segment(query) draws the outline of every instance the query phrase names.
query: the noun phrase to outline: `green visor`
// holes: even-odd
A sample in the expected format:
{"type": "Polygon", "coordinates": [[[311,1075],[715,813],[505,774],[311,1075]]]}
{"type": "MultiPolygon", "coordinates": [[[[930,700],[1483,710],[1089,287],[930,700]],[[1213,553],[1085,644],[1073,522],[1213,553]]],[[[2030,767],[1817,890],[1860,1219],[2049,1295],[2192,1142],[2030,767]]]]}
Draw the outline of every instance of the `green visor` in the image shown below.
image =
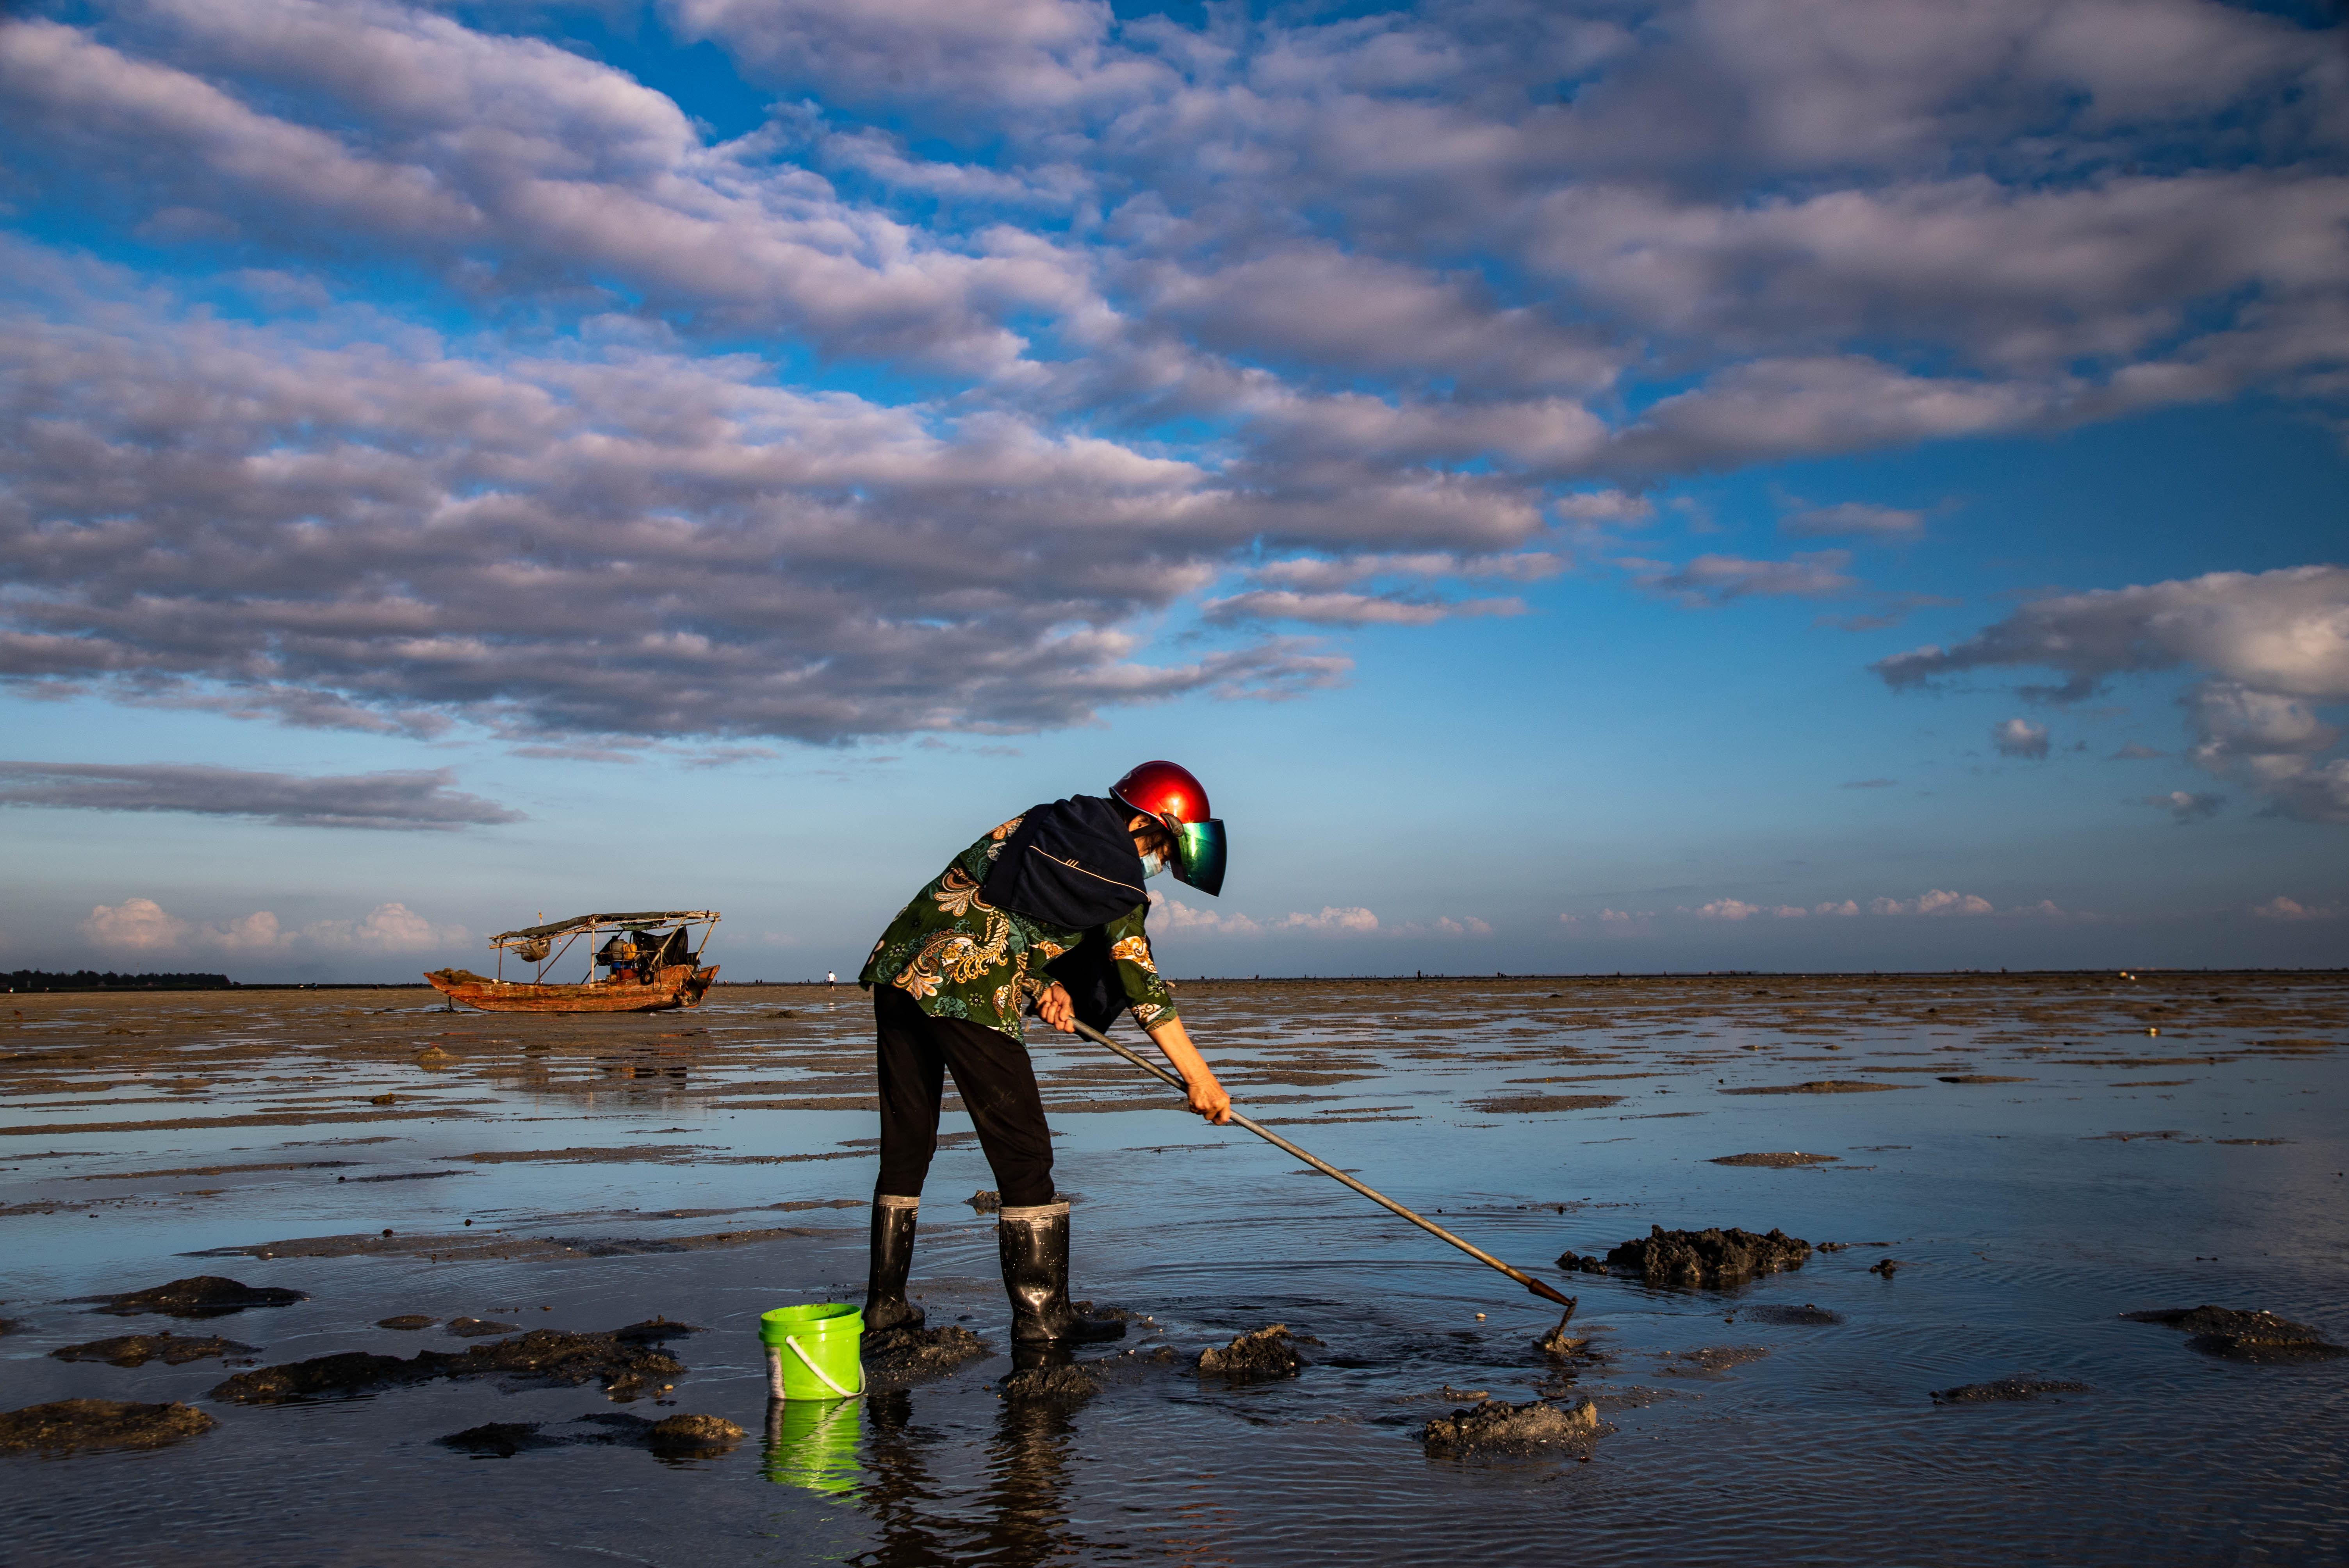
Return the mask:
{"type": "Polygon", "coordinates": [[[1181,824],[1176,835],[1174,850],[1169,869],[1178,880],[1212,896],[1218,895],[1225,877],[1227,846],[1224,825],[1220,819],[1209,819],[1203,821],[1181,824]]]}

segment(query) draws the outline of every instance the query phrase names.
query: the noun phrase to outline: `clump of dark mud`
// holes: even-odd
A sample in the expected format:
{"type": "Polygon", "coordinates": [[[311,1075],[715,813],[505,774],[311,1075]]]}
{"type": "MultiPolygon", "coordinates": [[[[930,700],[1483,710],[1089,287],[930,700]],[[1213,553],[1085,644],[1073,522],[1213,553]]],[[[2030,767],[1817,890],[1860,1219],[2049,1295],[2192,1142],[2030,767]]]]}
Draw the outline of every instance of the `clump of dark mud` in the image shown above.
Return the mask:
{"type": "Polygon", "coordinates": [[[1892,1278],[1899,1269],[1905,1266],[1901,1261],[1887,1257],[1871,1265],[1867,1272],[1878,1275],[1887,1280],[1892,1278]]]}
{"type": "Polygon", "coordinates": [[[391,1330],[412,1331],[429,1327],[440,1321],[435,1317],[419,1314],[406,1314],[390,1316],[378,1322],[377,1326],[391,1330]]]}
{"type": "Polygon", "coordinates": [[[545,1423],[488,1423],[435,1439],[440,1445],[481,1457],[510,1458],[522,1451],[574,1446],[626,1444],[643,1447],[664,1458],[712,1457],[731,1449],[747,1435],[741,1427],[720,1417],[704,1414],[679,1415],[657,1422],[622,1413],[582,1417],[571,1425],[592,1424],[597,1430],[546,1433],[545,1423]]]}
{"type": "Polygon", "coordinates": [[[2000,1075],[1967,1074],[1968,1075],[1940,1076],[1939,1081],[1957,1085],[1971,1085],[2009,1083],[2023,1083],[2034,1081],[2032,1078],[2000,1075]]]}
{"type": "Polygon", "coordinates": [[[1101,1384],[1073,1364],[1020,1369],[1006,1377],[998,1387],[1005,1399],[1020,1402],[1074,1404],[1101,1392],[1101,1384]]]}
{"type": "Polygon", "coordinates": [[[2265,1311],[2247,1311],[2206,1305],[2189,1309],[2156,1309],[2121,1314],[2125,1319],[2174,1326],[2189,1333],[2188,1347],[2208,1354],[2250,1362],[2274,1362],[2331,1358],[2349,1354],[2349,1349],[2326,1342],[2319,1330],[2265,1311]]]}
{"type": "Polygon", "coordinates": [[[454,1354],[427,1350],[409,1358],[350,1351],[234,1375],[211,1390],[212,1398],[252,1403],[274,1403],[421,1383],[440,1378],[504,1375],[522,1385],[576,1386],[597,1380],[612,1397],[624,1399],[665,1387],[687,1367],[656,1345],[663,1339],[699,1331],[691,1326],[655,1321],[600,1333],[537,1330],[454,1354]]]}
{"type": "Polygon", "coordinates": [[[1292,1377],[1299,1375],[1305,1362],[1296,1347],[1299,1342],[1285,1325],[1275,1325],[1238,1336],[1225,1347],[1211,1347],[1199,1354],[1197,1372],[1237,1380],[1292,1377]]]}
{"type": "Polygon", "coordinates": [[[896,1327],[868,1333],[862,1338],[861,1350],[867,1367],[896,1375],[942,1372],[991,1353],[980,1336],[957,1326],[948,1325],[935,1328],[896,1327]]]}
{"type": "Polygon", "coordinates": [[[75,1299],[101,1304],[95,1310],[119,1315],[160,1314],[186,1318],[203,1318],[229,1315],[250,1307],[280,1306],[308,1299],[305,1293],[274,1287],[254,1287],[222,1276],[192,1276],[140,1291],[75,1299]]]}
{"type": "Polygon", "coordinates": [[[1930,1392],[1935,1404],[1959,1404],[2026,1401],[2048,1394],[2094,1392],[2090,1386],[2077,1381],[2009,1377],[1930,1392]]]}
{"type": "Polygon", "coordinates": [[[1449,1416],[1429,1420],[1422,1432],[1423,1440],[1432,1453],[1517,1452],[1595,1438],[1600,1429],[1597,1406],[1588,1398],[1570,1408],[1540,1399],[1516,1406],[1489,1398],[1474,1407],[1455,1410],[1449,1416]]]}
{"type": "Polygon", "coordinates": [[[1739,1308],[1739,1316],[1749,1322],[1771,1325],[1812,1326],[1838,1325],[1846,1321],[1840,1314],[1808,1304],[1795,1305],[1773,1304],[1739,1308]]]}
{"type": "Polygon", "coordinates": [[[976,1191],[966,1202],[976,1212],[980,1213],[998,1212],[1003,1208],[999,1192],[988,1190],[976,1191]]]}
{"type": "Polygon", "coordinates": [[[1719,1285],[1761,1274],[1802,1267],[1813,1250],[1807,1242],[1788,1236],[1779,1228],[1762,1235],[1737,1228],[1667,1232],[1656,1224],[1648,1238],[1627,1241],[1607,1253],[1608,1265],[1639,1270],[1650,1283],[1702,1286],[1719,1285]]]}
{"type": "Polygon", "coordinates": [[[72,1399],[46,1403],[0,1414],[0,1449],[35,1449],[56,1454],[83,1449],[142,1449],[157,1447],[210,1430],[218,1424],[212,1417],[184,1403],[137,1403],[94,1399],[72,1399]]]}
{"type": "Polygon", "coordinates": [[[445,1331],[451,1335],[462,1337],[481,1337],[517,1332],[521,1326],[493,1322],[470,1316],[460,1316],[450,1321],[445,1331]]]}
{"type": "Polygon", "coordinates": [[[256,1354],[256,1348],[215,1336],[181,1337],[166,1331],[157,1335],[128,1335],[59,1348],[49,1353],[56,1358],[70,1361],[104,1361],[118,1367],[136,1367],[155,1357],[174,1366],[214,1357],[256,1354]]]}
{"type": "Polygon", "coordinates": [[[1609,1274],[1610,1271],[1605,1263],[1596,1255],[1582,1255],[1569,1250],[1561,1253],[1556,1261],[1556,1266],[1566,1272],[1599,1275],[1609,1274]]]}
{"type": "Polygon", "coordinates": [[[1754,1152],[1713,1158],[1708,1162],[1728,1166],[1772,1168],[1776,1169],[1800,1167],[1837,1161],[1839,1157],[1827,1154],[1808,1154],[1798,1151],[1754,1152]]]}

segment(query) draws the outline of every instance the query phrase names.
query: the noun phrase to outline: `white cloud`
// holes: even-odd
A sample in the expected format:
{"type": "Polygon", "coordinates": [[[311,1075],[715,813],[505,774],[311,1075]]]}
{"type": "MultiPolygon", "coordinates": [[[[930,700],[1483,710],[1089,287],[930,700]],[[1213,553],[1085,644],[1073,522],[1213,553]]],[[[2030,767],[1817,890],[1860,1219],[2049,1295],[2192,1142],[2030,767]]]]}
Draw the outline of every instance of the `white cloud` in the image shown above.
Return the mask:
{"type": "Polygon", "coordinates": [[[1342,907],[1326,906],[1317,913],[1293,913],[1269,924],[1273,929],[1330,933],[1361,934],[1378,930],[1380,923],[1377,916],[1369,909],[1357,906],[1342,907]]]}
{"type": "Polygon", "coordinates": [[[2205,820],[2216,814],[2224,803],[2225,797],[2213,793],[2184,791],[2180,790],[2144,797],[2140,803],[2169,811],[2176,824],[2183,826],[2205,820]]]}
{"type": "Polygon", "coordinates": [[[2048,727],[2016,717],[2012,717],[1993,725],[1990,732],[1992,744],[2000,755],[2021,758],[2044,759],[2049,755],[2050,742],[2048,727]]]}
{"type": "Polygon", "coordinates": [[[1339,593],[1304,593],[1282,591],[1257,591],[1203,603],[1201,618],[1218,625],[1283,620],[1328,624],[1357,625],[1372,624],[1421,625],[1449,618],[1519,615],[1526,612],[1523,601],[1514,597],[1451,602],[1421,600],[1397,595],[1368,595],[1339,593]]]}
{"type": "Polygon", "coordinates": [[[1979,896],[1941,890],[1930,890],[1913,900],[1902,901],[1883,897],[1873,899],[1868,905],[1869,913],[1885,916],[1922,915],[1930,916],[1966,915],[1986,915],[1995,913],[1992,903],[1979,896]]]}
{"type": "Polygon", "coordinates": [[[302,940],[320,947],[371,954],[420,954],[469,946],[472,934],[461,924],[437,924],[396,902],[380,904],[361,921],[320,921],[302,927],[302,940]]]}
{"type": "Polygon", "coordinates": [[[2291,922],[2335,919],[2339,917],[2340,910],[2336,904],[2305,905],[2286,896],[2278,895],[2266,903],[2253,907],[2251,912],[2256,917],[2275,921],[2291,922]]]}
{"type": "Polygon", "coordinates": [[[185,944],[191,929],[188,922],[169,914],[152,900],[132,897],[115,906],[96,905],[79,928],[84,938],[110,952],[140,954],[178,951],[185,944]]]}
{"type": "Polygon", "coordinates": [[[1765,913],[1761,906],[1726,898],[1714,901],[1698,908],[1695,912],[1699,918],[1741,922],[1754,915],[1765,913]]]}
{"type": "Polygon", "coordinates": [[[1260,922],[1245,914],[1194,907],[1154,890],[1149,894],[1153,923],[1164,932],[1195,932],[1206,935],[1257,936],[1271,933],[1296,932],[1324,934],[1372,933],[1381,929],[1378,918],[1369,908],[1325,906],[1319,913],[1294,912],[1281,917],[1260,922]]]}
{"type": "Polygon", "coordinates": [[[1814,907],[1813,913],[1821,916],[1849,917],[1857,916],[1861,912],[1857,901],[1847,899],[1839,903],[1828,902],[1821,903],[1814,907]]]}

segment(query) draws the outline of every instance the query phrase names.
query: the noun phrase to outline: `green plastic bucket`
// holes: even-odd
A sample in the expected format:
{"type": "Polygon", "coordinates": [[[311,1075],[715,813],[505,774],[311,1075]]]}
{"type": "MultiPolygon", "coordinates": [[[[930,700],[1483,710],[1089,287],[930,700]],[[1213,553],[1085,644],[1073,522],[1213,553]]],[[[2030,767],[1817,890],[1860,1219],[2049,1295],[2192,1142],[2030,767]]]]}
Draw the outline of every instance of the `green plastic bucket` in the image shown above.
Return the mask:
{"type": "Polygon", "coordinates": [[[760,1333],[767,1354],[771,1396],[786,1400],[836,1400],[863,1393],[864,1386],[860,1350],[863,1322],[860,1308],[847,1304],[830,1303],[781,1307],[762,1314],[760,1333]]]}
{"type": "Polygon", "coordinates": [[[857,1457],[863,1434],[861,1401],[834,1398],[823,1402],[778,1399],[769,1405],[762,1471],[768,1482],[839,1496],[854,1492],[864,1480],[857,1457]]]}

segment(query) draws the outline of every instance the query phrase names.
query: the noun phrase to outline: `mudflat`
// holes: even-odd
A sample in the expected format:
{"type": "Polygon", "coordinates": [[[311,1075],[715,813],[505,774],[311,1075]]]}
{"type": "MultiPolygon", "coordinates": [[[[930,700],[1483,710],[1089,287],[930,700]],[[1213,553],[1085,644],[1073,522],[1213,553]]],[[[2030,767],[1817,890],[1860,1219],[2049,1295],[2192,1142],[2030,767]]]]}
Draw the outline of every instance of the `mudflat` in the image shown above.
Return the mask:
{"type": "Polygon", "coordinates": [[[1630,1561],[1710,1561],[1830,1520],[1837,1561],[1905,1563],[1924,1538],[1945,1562],[2315,1562],[2349,1553],[2337,1499],[2349,1256],[2349,975],[2147,974],[1524,978],[1185,983],[1183,1010],[1244,1110],[1578,1299],[1569,1332],[1553,1307],[1244,1134],[1207,1129],[1107,1052],[1055,1037],[1032,1042],[1075,1224],[1075,1292],[1128,1317],[1129,1340],[1047,1363],[1014,1359],[984,1194],[997,1186],[951,1098],[913,1269],[928,1326],[872,1342],[863,1398],[769,1408],[757,1314],[792,1302],[860,1299],[874,1150],[869,1004],[849,987],[719,987],[691,1014],[583,1019],[450,1013],[425,991],[35,995],[0,998],[0,1421],[13,1436],[14,1550],[29,1562],[164,1554],[181,1563],[678,1561],[1389,1561],[1422,1547],[1514,1561],[1572,1542],[1630,1561]],[[2183,1408],[2202,1429],[2190,1494],[2166,1459],[2183,1408]]]}

